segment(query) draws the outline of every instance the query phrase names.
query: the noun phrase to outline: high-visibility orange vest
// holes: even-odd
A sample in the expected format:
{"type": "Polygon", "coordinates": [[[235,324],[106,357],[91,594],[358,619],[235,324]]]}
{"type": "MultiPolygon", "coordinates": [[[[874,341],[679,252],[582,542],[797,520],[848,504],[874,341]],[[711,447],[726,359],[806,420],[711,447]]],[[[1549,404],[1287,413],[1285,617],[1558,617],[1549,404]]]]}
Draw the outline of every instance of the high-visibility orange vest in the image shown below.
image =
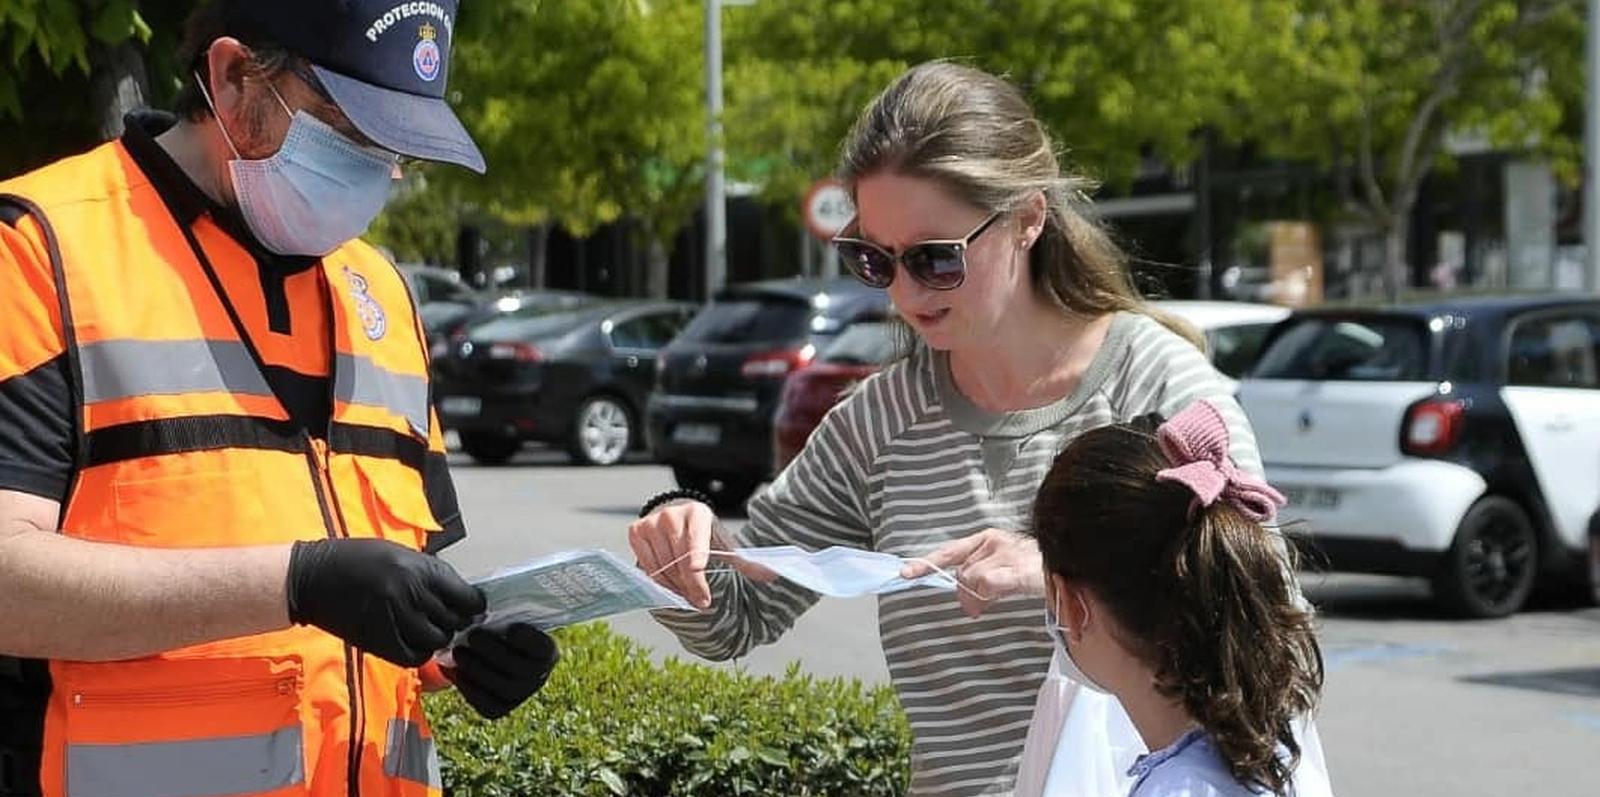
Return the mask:
{"type": "MultiPolygon", "coordinates": [[[[332,423],[324,439],[291,431],[287,412],[268,387],[256,348],[222,296],[213,264],[251,256],[207,217],[181,228],[121,143],[113,142],[0,185],[0,191],[31,210],[17,227],[34,231],[49,246],[62,306],[79,437],[74,481],[63,506],[61,532],[83,540],[158,548],[210,548],[280,544],[316,538],[383,538],[418,550],[440,525],[426,499],[421,476],[430,430],[425,343],[407,287],[395,268],[368,245],[353,241],[321,260],[330,298],[332,423]]],[[[140,797],[144,795],[343,795],[417,797],[440,794],[439,765],[421,705],[418,673],[365,654],[314,627],[298,628],[198,645],[142,659],[105,663],[53,660],[40,779],[45,797],[140,797]]]]}

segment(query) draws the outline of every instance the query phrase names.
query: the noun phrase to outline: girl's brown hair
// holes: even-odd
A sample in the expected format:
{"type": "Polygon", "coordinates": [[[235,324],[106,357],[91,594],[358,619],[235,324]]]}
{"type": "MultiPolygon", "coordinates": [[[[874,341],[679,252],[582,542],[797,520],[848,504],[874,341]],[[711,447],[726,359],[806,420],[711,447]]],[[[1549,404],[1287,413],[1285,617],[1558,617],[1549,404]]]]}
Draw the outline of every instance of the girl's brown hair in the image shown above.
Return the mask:
{"type": "Polygon", "coordinates": [[[1156,473],[1171,466],[1157,441],[1158,415],[1084,433],[1065,448],[1044,480],[1033,509],[1033,525],[1047,570],[1092,591],[1130,638],[1118,639],[1154,670],[1158,692],[1180,702],[1209,735],[1233,775],[1244,784],[1284,794],[1300,752],[1291,730],[1293,720],[1314,708],[1323,683],[1323,666],[1310,612],[1300,603],[1282,538],[1222,500],[1191,513],[1196,494],[1181,483],[1157,480],[1156,473]]]}
{"type": "Polygon", "coordinates": [[[1080,214],[1090,182],[1063,174],[1050,136],[1018,88],[1001,78],[973,68],[943,61],[922,64],[907,71],[879,95],[860,116],[845,143],[840,176],[852,192],[861,178],[884,171],[935,180],[968,204],[996,213],[1013,209],[1039,191],[1045,196],[1048,208],[1044,229],[1030,251],[1030,275],[1036,293],[1061,310],[1091,317],[1122,310],[1148,314],[1197,345],[1203,345],[1198,334],[1186,323],[1148,307],[1129,279],[1125,256],[1104,229],[1080,214]]]}

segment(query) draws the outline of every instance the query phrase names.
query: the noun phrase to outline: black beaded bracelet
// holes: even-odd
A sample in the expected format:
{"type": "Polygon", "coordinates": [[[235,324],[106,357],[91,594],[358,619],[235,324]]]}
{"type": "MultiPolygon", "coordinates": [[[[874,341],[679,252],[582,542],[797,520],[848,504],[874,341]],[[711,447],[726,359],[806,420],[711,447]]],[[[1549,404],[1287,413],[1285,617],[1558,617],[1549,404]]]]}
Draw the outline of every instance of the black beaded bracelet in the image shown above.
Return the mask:
{"type": "Polygon", "coordinates": [[[644,517],[661,506],[675,500],[686,499],[700,502],[710,506],[711,498],[703,492],[687,488],[675,488],[660,492],[650,497],[644,504],[639,513],[639,517],[644,517]]]}

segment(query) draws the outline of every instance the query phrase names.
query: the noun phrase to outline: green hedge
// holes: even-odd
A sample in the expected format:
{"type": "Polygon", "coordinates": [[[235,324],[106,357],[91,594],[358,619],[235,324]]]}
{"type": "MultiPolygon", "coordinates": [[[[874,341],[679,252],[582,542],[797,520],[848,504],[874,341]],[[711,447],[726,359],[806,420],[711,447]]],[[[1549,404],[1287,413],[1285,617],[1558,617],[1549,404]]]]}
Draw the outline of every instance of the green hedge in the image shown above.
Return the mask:
{"type": "Polygon", "coordinates": [[[910,731],[894,694],[888,687],[866,688],[856,681],[812,678],[793,668],[782,678],[758,677],[672,660],[657,666],[640,646],[597,623],[558,632],[563,659],[542,693],[498,723],[482,720],[452,691],[429,696],[428,708],[440,749],[446,793],[454,797],[528,797],[532,795],[867,795],[901,795],[909,776],[910,731]]]}

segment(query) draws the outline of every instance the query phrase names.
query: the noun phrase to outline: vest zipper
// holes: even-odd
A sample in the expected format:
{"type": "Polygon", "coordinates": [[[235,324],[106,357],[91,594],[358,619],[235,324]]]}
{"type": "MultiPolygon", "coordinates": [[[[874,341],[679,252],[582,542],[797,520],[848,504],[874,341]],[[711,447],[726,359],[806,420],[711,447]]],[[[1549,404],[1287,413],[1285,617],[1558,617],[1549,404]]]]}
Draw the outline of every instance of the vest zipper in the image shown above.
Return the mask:
{"type": "MultiPolygon", "coordinates": [[[[347,643],[344,647],[346,684],[350,711],[350,735],[347,765],[347,796],[360,797],[360,752],[363,744],[364,728],[364,695],[361,670],[361,652],[347,643]]],[[[327,534],[330,539],[349,539],[348,530],[345,526],[336,491],[331,484],[331,455],[326,446],[319,446],[307,430],[303,434],[308,464],[327,534]]],[[[334,376],[330,373],[330,384],[334,376]]]]}
{"type": "Polygon", "coordinates": [[[76,709],[107,708],[124,709],[130,707],[155,706],[198,705],[239,698],[267,697],[293,694],[298,678],[290,676],[273,679],[226,682],[199,687],[184,688],[180,691],[170,690],[120,690],[87,692],[73,691],[71,698],[72,707],[76,709]]]}
{"type": "MultiPolygon", "coordinates": [[[[347,677],[353,684],[351,723],[352,742],[349,752],[349,797],[358,797],[360,793],[360,752],[364,743],[366,728],[366,719],[364,707],[364,653],[353,646],[347,646],[347,660],[350,666],[347,677]]],[[[344,517],[337,490],[331,489],[331,475],[329,494],[333,502],[334,514],[338,518],[343,536],[349,538],[349,529],[344,524],[344,517]]],[[[324,446],[324,474],[331,474],[331,447],[324,446]]]]}
{"type": "Polygon", "coordinates": [[[326,479],[326,466],[323,460],[319,458],[318,446],[308,431],[302,431],[306,457],[328,539],[336,539],[349,536],[340,532],[341,526],[336,524],[329,500],[331,487],[326,479]]]}
{"type": "MultiPolygon", "coordinates": [[[[349,797],[359,797],[359,757],[364,725],[360,667],[361,651],[345,644],[346,683],[351,711],[351,732],[347,790],[349,797]]],[[[209,258],[189,224],[178,225],[242,342],[249,352],[259,372],[264,375],[267,371],[266,364],[223,286],[209,258]]],[[[325,460],[319,463],[315,442],[308,430],[303,432],[308,464],[328,538],[348,538],[348,530],[343,527],[342,512],[335,525],[335,513],[338,509],[335,495],[333,511],[329,506],[329,496],[333,491],[325,460]]],[[[328,377],[329,411],[328,430],[331,434],[336,406],[337,327],[339,320],[335,297],[323,271],[328,311],[329,368],[328,377]]],[[[288,410],[281,397],[273,393],[279,404],[288,410]]]]}
{"type": "MultiPolygon", "coordinates": [[[[337,386],[338,382],[340,309],[333,282],[323,262],[318,265],[327,309],[327,341],[329,358],[327,388],[329,413],[324,438],[324,473],[329,475],[329,493],[344,536],[349,537],[348,527],[344,526],[344,517],[337,492],[331,488],[331,444],[338,407],[337,386]]],[[[353,646],[347,646],[347,679],[352,690],[351,737],[348,765],[348,797],[359,797],[360,752],[365,733],[364,688],[364,653],[353,646]]]]}

